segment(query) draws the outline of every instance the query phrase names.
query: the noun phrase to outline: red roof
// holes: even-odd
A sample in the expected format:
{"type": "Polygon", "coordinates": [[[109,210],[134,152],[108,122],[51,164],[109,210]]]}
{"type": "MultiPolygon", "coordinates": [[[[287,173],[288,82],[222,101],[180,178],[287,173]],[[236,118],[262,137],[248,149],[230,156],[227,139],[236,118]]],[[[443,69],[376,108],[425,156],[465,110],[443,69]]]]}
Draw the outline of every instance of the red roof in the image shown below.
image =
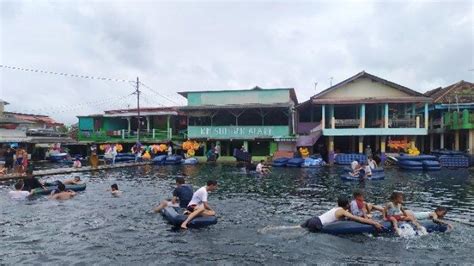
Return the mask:
{"type": "Polygon", "coordinates": [[[14,116],[17,119],[34,123],[40,123],[45,124],[49,126],[60,126],[64,124],[57,122],[53,119],[50,117],[45,115],[25,114],[21,113],[9,112],[4,112],[5,114],[9,114],[14,116]]]}

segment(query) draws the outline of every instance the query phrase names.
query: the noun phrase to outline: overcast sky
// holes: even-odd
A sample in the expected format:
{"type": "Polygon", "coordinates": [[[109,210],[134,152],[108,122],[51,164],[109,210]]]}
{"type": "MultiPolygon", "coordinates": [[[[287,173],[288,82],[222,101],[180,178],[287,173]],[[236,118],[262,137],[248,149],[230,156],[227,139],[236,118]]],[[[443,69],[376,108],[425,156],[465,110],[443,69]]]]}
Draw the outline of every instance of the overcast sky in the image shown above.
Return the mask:
{"type": "MultiPolygon", "coordinates": [[[[142,1],[0,1],[1,19],[0,64],[75,74],[133,80],[137,77],[156,92],[143,88],[143,105],[148,106],[186,104],[185,100],[173,93],[179,91],[194,90],[243,89],[254,87],[295,87],[300,103],[312,95],[328,87],[332,76],[334,84],[363,70],[421,92],[462,80],[474,81],[474,43],[473,1],[424,1],[413,3],[409,1],[364,2],[342,1],[251,1],[180,2],[142,1]],[[314,82],[319,82],[315,91],[314,82]]],[[[77,122],[76,115],[99,113],[108,109],[135,107],[134,96],[126,96],[133,91],[132,83],[93,80],[18,71],[0,68],[0,98],[10,102],[6,110],[48,114],[62,122],[69,124],[77,122]]]]}

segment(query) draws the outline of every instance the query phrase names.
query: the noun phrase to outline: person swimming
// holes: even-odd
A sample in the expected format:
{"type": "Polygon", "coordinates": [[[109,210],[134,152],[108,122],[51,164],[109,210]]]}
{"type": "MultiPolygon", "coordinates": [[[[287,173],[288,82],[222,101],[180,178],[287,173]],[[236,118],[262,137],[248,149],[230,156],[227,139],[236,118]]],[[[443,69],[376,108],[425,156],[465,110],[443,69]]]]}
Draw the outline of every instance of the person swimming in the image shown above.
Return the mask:
{"type": "Polygon", "coordinates": [[[119,190],[118,186],[115,182],[113,185],[112,183],[110,190],[112,195],[114,196],[118,196],[122,195],[123,192],[119,190]]]}
{"type": "Polygon", "coordinates": [[[67,200],[73,198],[76,194],[75,192],[70,190],[66,190],[66,189],[65,185],[61,182],[59,182],[56,190],[53,191],[49,197],[50,199],[57,200],[67,200]]]}
{"type": "Polygon", "coordinates": [[[32,193],[28,191],[25,191],[23,190],[24,184],[22,180],[19,180],[14,186],[15,190],[9,191],[9,197],[14,200],[23,200],[32,195],[32,193]]]}
{"type": "Polygon", "coordinates": [[[430,212],[415,212],[408,210],[406,210],[407,215],[412,217],[413,219],[418,220],[431,220],[435,223],[442,224],[447,226],[449,230],[452,230],[453,228],[452,224],[446,222],[442,220],[445,216],[447,212],[447,208],[439,206],[434,211],[430,212]]]}

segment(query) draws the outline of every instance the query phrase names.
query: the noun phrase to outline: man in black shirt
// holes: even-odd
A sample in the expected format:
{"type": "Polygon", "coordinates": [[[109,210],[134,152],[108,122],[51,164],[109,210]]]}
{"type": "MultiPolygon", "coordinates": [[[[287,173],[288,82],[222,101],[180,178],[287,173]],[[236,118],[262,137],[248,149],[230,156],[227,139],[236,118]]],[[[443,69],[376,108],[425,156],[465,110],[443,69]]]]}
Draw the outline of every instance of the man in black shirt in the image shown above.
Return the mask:
{"type": "Polygon", "coordinates": [[[191,185],[187,184],[185,184],[185,179],[182,177],[177,177],[176,180],[176,187],[173,192],[173,197],[172,199],[167,201],[167,200],[163,201],[156,207],[154,209],[155,212],[160,212],[161,209],[168,207],[175,207],[186,208],[191,199],[193,195],[193,189],[191,185]]]}
{"type": "Polygon", "coordinates": [[[16,152],[15,150],[10,147],[9,147],[5,153],[4,155],[5,159],[5,169],[6,167],[9,172],[13,167],[14,165],[14,156],[16,152]]]}
{"type": "Polygon", "coordinates": [[[30,191],[36,188],[44,188],[44,185],[37,179],[33,176],[33,172],[32,169],[28,169],[26,173],[26,176],[24,180],[24,185],[23,190],[26,191],[30,191]]]}

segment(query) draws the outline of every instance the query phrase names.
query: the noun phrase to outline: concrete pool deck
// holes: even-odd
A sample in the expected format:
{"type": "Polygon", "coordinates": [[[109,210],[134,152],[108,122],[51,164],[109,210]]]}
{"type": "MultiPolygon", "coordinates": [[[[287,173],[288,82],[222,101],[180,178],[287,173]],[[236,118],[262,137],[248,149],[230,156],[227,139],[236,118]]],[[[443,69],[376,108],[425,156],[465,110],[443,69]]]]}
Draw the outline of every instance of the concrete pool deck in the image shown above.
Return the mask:
{"type": "MultiPolygon", "coordinates": [[[[114,165],[100,165],[96,168],[92,168],[91,166],[84,166],[80,168],[74,168],[70,167],[58,168],[47,169],[34,171],[33,174],[35,176],[40,176],[53,175],[64,174],[93,171],[113,169],[129,167],[147,165],[152,164],[152,161],[147,161],[143,162],[139,162],[117,163],[114,165]]],[[[0,181],[3,181],[15,179],[21,179],[25,177],[25,175],[15,174],[0,176],[0,181]]]]}

